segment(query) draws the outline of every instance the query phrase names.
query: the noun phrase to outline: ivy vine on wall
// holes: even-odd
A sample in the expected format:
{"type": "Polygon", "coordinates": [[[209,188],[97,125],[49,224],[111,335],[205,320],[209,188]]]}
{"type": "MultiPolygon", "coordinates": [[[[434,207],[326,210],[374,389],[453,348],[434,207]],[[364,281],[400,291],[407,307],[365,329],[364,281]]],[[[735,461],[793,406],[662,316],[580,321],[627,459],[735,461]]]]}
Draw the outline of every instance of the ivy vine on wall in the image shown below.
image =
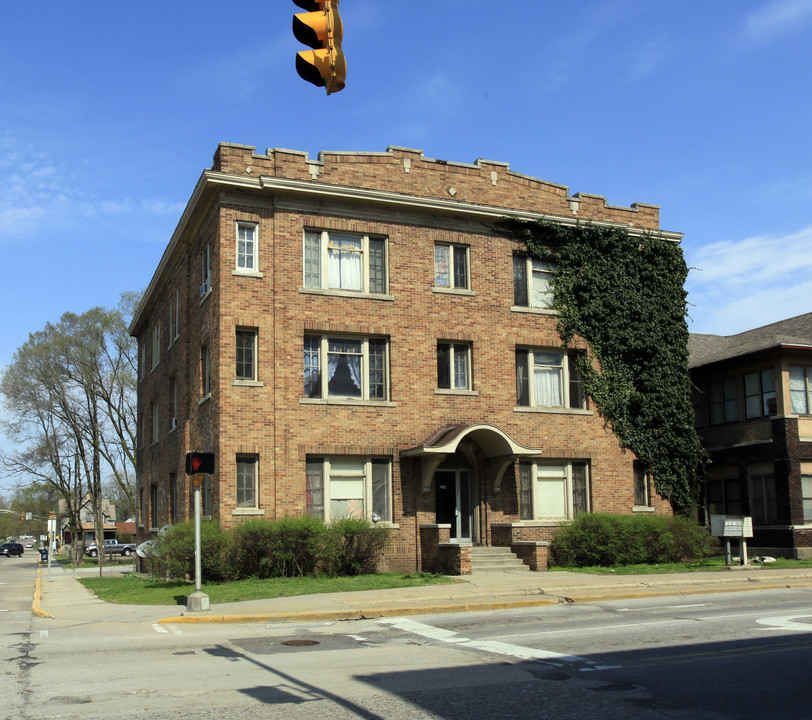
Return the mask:
{"type": "Polygon", "coordinates": [[[530,255],[550,264],[554,281],[553,307],[558,313],[558,330],[565,347],[577,334],[590,345],[588,353],[578,353],[577,360],[585,388],[623,447],[632,451],[653,478],[656,491],[680,511],[686,511],[696,500],[700,473],[708,459],[694,427],[694,414],[690,399],[691,386],[688,364],[685,280],[688,270],[679,245],[651,234],[631,234],[622,228],[583,224],[566,226],[543,220],[536,222],[504,217],[496,226],[499,231],[523,243],[530,255]]]}

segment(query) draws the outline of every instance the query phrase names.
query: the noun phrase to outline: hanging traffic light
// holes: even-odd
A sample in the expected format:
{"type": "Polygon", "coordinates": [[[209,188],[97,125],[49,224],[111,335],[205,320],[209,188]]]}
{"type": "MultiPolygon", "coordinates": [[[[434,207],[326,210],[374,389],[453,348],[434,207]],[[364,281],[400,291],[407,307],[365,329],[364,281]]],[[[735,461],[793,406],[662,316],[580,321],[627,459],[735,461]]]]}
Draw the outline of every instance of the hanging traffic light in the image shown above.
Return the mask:
{"type": "Polygon", "coordinates": [[[214,474],[214,452],[189,452],[186,455],[185,473],[190,475],[205,474],[214,474]]]}
{"type": "Polygon", "coordinates": [[[325,87],[328,95],[341,90],[345,87],[346,71],[346,60],[342,50],[343,26],[338,10],[339,0],[292,0],[296,5],[309,11],[293,15],[293,34],[301,42],[315,50],[297,52],[296,68],[299,75],[305,80],[319,87],[325,87]]]}

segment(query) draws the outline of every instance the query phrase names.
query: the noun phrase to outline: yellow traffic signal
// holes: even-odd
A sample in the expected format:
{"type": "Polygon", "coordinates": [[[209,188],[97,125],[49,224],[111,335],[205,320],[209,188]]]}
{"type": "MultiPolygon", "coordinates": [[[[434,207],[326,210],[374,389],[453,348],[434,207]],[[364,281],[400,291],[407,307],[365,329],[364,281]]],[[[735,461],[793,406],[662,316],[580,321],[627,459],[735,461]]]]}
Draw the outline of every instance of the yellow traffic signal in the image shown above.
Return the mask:
{"type": "Polygon", "coordinates": [[[328,95],[341,90],[345,87],[346,71],[346,60],[342,50],[343,26],[338,10],[339,0],[293,0],[295,4],[309,12],[296,14],[293,18],[293,34],[300,42],[314,49],[297,53],[296,68],[299,75],[305,80],[319,87],[325,87],[328,95]]]}

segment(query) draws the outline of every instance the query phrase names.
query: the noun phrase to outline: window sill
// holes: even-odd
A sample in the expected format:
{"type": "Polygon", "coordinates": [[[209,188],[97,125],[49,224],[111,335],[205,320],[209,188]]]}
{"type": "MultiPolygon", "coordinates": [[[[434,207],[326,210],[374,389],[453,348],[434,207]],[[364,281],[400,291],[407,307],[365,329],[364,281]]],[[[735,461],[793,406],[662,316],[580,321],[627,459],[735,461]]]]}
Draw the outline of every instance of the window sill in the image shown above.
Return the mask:
{"type": "Polygon", "coordinates": [[[514,412],[527,413],[540,413],[563,414],[587,416],[591,416],[594,414],[592,410],[586,409],[569,408],[553,406],[517,406],[513,408],[514,412]]]}
{"type": "Polygon", "coordinates": [[[398,406],[395,402],[389,401],[369,400],[346,398],[331,398],[327,399],[317,398],[299,398],[299,404],[326,405],[360,406],[381,407],[394,407],[398,406]]]}
{"type": "Polygon", "coordinates": [[[434,392],[438,395],[444,395],[467,396],[477,396],[479,395],[478,391],[473,390],[453,389],[449,389],[437,388],[434,392]]]}
{"type": "Polygon", "coordinates": [[[249,508],[234,508],[232,511],[232,516],[264,516],[265,512],[263,509],[257,508],[249,508]]]}
{"type": "Polygon", "coordinates": [[[208,298],[212,293],[212,289],[209,289],[201,298],[198,305],[202,305],[208,298]]]}
{"type": "Polygon", "coordinates": [[[519,306],[511,306],[511,312],[524,313],[543,315],[558,316],[558,311],[550,308],[543,308],[519,306]]]}
{"type": "Polygon", "coordinates": [[[535,527],[541,527],[558,526],[569,522],[569,518],[543,518],[545,519],[523,520],[512,522],[496,523],[492,523],[492,527],[516,527],[520,528],[535,527]]]}
{"type": "Polygon", "coordinates": [[[263,387],[264,385],[263,381],[251,380],[241,380],[237,379],[232,382],[232,386],[255,387],[263,387]]]}
{"type": "Polygon", "coordinates": [[[471,290],[463,288],[452,288],[436,287],[431,288],[433,293],[442,294],[446,294],[466,296],[470,296],[472,297],[477,296],[475,292],[471,290]]]}
{"type": "Polygon", "coordinates": [[[202,405],[211,399],[211,393],[209,393],[204,396],[198,399],[198,406],[202,405]]]}
{"type": "Polygon", "coordinates": [[[258,271],[238,270],[232,270],[232,276],[244,277],[259,278],[264,278],[264,274],[258,271]]]}
{"type": "Polygon", "coordinates": [[[636,505],[632,507],[632,513],[654,513],[655,509],[650,506],[646,506],[636,505]]]}
{"type": "Polygon", "coordinates": [[[336,290],[332,290],[316,288],[308,288],[300,287],[298,293],[324,296],[337,297],[358,298],[388,301],[394,301],[394,296],[382,293],[370,293],[362,291],[336,290]]]}

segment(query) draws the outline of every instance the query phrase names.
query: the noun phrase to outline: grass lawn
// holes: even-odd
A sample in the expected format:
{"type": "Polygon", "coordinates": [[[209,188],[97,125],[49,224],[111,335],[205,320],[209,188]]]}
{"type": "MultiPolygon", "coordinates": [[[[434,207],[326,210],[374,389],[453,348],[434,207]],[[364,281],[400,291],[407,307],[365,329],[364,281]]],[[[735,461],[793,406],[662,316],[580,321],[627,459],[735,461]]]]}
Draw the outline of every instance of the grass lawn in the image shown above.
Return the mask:
{"type": "MultiPolygon", "coordinates": [[[[425,573],[408,574],[381,574],[350,577],[317,577],[257,579],[219,583],[202,584],[202,591],[208,595],[211,603],[225,603],[249,600],[322,593],[399,588],[453,582],[452,578],[425,573]]],[[[187,597],[195,590],[194,585],[184,582],[157,582],[133,573],[122,578],[80,578],[80,582],[100,598],[111,603],[145,605],[186,605],[187,597]]]]}
{"type": "MultiPolygon", "coordinates": [[[[645,564],[604,567],[600,566],[582,567],[560,567],[550,566],[548,571],[563,571],[600,574],[648,574],[721,570],[725,569],[724,555],[694,561],[681,563],[645,564]]],[[[754,567],[767,570],[774,569],[812,567],[812,559],[798,560],[782,558],[777,558],[775,563],[749,563],[754,567]]]]}

